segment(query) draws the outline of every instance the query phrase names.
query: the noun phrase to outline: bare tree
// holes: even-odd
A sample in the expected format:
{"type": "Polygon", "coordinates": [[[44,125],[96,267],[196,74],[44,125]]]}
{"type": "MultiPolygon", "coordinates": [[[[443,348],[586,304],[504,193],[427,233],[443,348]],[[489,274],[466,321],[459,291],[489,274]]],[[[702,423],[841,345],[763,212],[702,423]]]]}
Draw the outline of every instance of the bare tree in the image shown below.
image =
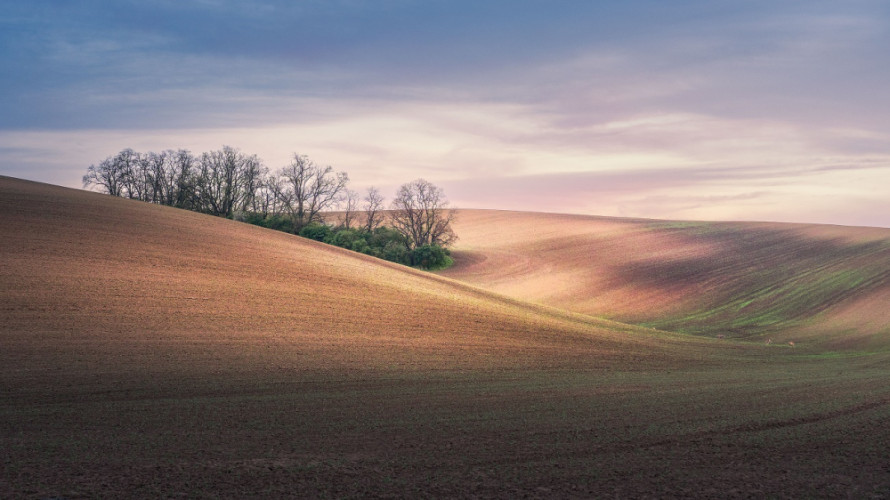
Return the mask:
{"type": "Polygon", "coordinates": [[[345,189],[342,201],[343,214],[341,216],[339,222],[342,227],[346,229],[350,229],[354,220],[355,220],[359,201],[359,195],[355,190],[345,189]]]}
{"type": "Polygon", "coordinates": [[[96,185],[109,194],[144,201],[154,202],[155,186],[150,157],[127,148],[101,162],[98,166],[92,165],[88,168],[87,173],[83,178],[84,186],[96,185]]]}
{"type": "Polygon", "coordinates": [[[293,161],[278,172],[278,180],[272,187],[283,209],[292,216],[294,232],[298,233],[302,228],[313,222],[321,222],[321,212],[330,209],[338,203],[342,198],[348,182],[348,174],[341,172],[334,172],[331,166],[322,167],[315,164],[305,155],[294,154],[293,161]]]}
{"type": "Polygon", "coordinates": [[[384,198],[375,187],[371,186],[368,190],[364,198],[364,203],[363,207],[365,215],[365,220],[364,229],[368,232],[373,232],[376,228],[380,226],[383,220],[383,215],[381,211],[383,207],[384,198]]]}
{"type": "Polygon", "coordinates": [[[199,173],[197,179],[197,190],[201,210],[214,215],[229,217],[236,211],[245,210],[250,206],[259,184],[262,172],[262,165],[256,155],[247,156],[237,149],[225,146],[220,150],[203,153],[199,161],[199,173]]]}
{"type": "Polygon", "coordinates": [[[191,198],[192,182],[192,170],[195,160],[193,156],[186,150],[175,151],[167,150],[159,153],[151,152],[141,157],[148,167],[148,177],[151,187],[151,199],[145,200],[164,205],[182,207],[187,206],[186,200],[191,198]]]}
{"type": "Polygon", "coordinates": [[[198,202],[196,190],[196,177],[195,166],[198,160],[187,150],[181,149],[175,152],[168,151],[168,168],[167,181],[171,194],[168,200],[171,206],[187,209],[194,209],[198,202]]]}
{"type": "Polygon", "coordinates": [[[424,245],[437,245],[446,247],[458,239],[450,226],[457,212],[451,209],[442,189],[423,179],[418,179],[412,182],[402,185],[391,205],[392,211],[391,218],[394,228],[406,237],[406,245],[410,251],[424,245]]]}
{"type": "Polygon", "coordinates": [[[122,177],[122,172],[116,156],[112,157],[108,157],[97,165],[90,165],[82,179],[84,187],[96,186],[106,193],[113,196],[124,196],[124,185],[122,177]]]}
{"type": "Polygon", "coordinates": [[[171,193],[167,183],[168,167],[168,152],[165,151],[160,153],[150,152],[139,157],[140,166],[146,186],[143,201],[160,204],[169,205],[168,197],[171,193]]]}
{"type": "Polygon", "coordinates": [[[140,154],[128,148],[121,151],[113,157],[114,169],[117,175],[121,187],[119,196],[126,197],[132,199],[141,199],[142,193],[142,185],[139,181],[138,166],[140,154]]]}
{"type": "Polygon", "coordinates": [[[141,200],[145,200],[145,193],[147,185],[145,171],[146,164],[142,161],[142,154],[128,148],[121,151],[115,158],[121,177],[121,181],[124,187],[124,194],[121,195],[132,199],[141,200]]]}
{"type": "Polygon", "coordinates": [[[196,159],[186,150],[142,154],[127,148],[97,165],[91,165],[87,170],[87,174],[83,177],[84,187],[94,185],[99,187],[105,192],[112,195],[183,208],[191,208],[195,190],[193,168],[196,159]]]}
{"type": "Polygon", "coordinates": [[[269,174],[267,169],[264,168],[261,177],[261,181],[258,186],[251,205],[251,210],[265,218],[271,215],[275,215],[279,214],[279,203],[275,194],[276,192],[274,185],[278,182],[277,178],[269,174]]]}

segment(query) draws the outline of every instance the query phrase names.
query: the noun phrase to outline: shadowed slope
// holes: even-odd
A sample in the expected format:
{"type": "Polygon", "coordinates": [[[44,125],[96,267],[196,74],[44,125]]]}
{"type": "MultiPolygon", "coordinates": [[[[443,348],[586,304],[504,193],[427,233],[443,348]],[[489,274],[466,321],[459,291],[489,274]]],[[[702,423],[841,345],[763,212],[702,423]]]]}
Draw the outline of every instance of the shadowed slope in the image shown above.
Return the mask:
{"type": "Polygon", "coordinates": [[[884,305],[890,297],[890,229],[769,223],[668,222],[551,214],[464,210],[455,227],[461,238],[456,249],[456,266],[443,274],[501,293],[578,312],[668,329],[701,334],[739,336],[776,334],[794,327],[796,334],[832,323],[835,336],[823,330],[820,339],[845,343],[853,337],[885,344],[890,340],[890,314],[884,305]],[[843,338],[834,338],[843,329],[843,338]]]}

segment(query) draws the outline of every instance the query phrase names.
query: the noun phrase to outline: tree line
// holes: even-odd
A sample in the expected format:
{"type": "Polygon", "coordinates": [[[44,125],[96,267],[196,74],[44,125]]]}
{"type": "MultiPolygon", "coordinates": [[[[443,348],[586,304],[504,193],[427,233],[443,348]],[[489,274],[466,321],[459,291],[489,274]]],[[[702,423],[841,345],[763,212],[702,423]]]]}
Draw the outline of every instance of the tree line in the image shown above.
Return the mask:
{"type": "Polygon", "coordinates": [[[349,174],[316,164],[305,155],[294,154],[290,163],[273,172],[255,155],[248,155],[235,148],[225,146],[221,149],[195,155],[186,150],[140,153],[128,148],[89,167],[83,178],[84,188],[94,187],[110,195],[170,206],[238,220],[307,237],[408,265],[439,269],[450,264],[448,248],[457,238],[451,227],[456,211],[450,207],[442,189],[423,179],[418,179],[401,186],[387,209],[384,198],[376,188],[370,187],[363,195],[348,188],[349,174]]]}

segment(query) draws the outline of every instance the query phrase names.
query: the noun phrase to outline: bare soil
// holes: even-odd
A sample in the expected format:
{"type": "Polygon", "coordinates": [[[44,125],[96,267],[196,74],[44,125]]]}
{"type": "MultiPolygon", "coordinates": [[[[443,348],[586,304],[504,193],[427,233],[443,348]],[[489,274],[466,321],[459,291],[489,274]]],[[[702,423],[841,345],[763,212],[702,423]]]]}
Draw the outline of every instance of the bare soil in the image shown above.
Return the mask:
{"type": "Polygon", "coordinates": [[[441,274],[502,294],[571,311],[669,330],[712,336],[764,339],[835,342],[840,339],[819,325],[830,324],[833,331],[846,330],[842,340],[849,343],[852,329],[867,346],[890,341],[890,317],[886,305],[890,292],[890,229],[797,224],[662,221],[483,210],[462,210],[455,227],[460,239],[455,256],[455,266],[441,274]]]}
{"type": "MultiPolygon", "coordinates": [[[[521,294],[501,295],[493,267],[477,267],[485,288],[413,270],[284,234],[184,211],[0,177],[0,465],[0,498],[484,497],[775,497],[890,498],[890,355],[878,336],[884,316],[862,319],[878,309],[881,286],[864,301],[839,301],[837,322],[856,317],[873,344],[842,350],[815,343],[798,347],[689,336],[603,320],[551,301],[525,302],[521,294]]],[[[538,257],[534,253],[504,260],[505,278],[528,283],[528,289],[560,294],[555,283],[531,284],[538,257]]],[[[709,253],[706,242],[684,248],[682,236],[662,236],[664,260],[709,253]]],[[[462,251],[476,260],[459,260],[455,275],[496,259],[467,233],[462,251]]],[[[646,303],[663,311],[674,310],[657,285],[646,303]]],[[[530,236],[503,231],[504,256],[530,236]]],[[[564,236],[575,222],[569,218],[547,229],[564,236]]],[[[627,235],[604,222],[602,239],[627,235]]],[[[855,240],[867,244],[884,237],[865,230],[855,240]]],[[[830,328],[817,334],[841,341],[845,333],[830,328]]],[[[678,290],[699,286],[679,278],[678,290]]]]}

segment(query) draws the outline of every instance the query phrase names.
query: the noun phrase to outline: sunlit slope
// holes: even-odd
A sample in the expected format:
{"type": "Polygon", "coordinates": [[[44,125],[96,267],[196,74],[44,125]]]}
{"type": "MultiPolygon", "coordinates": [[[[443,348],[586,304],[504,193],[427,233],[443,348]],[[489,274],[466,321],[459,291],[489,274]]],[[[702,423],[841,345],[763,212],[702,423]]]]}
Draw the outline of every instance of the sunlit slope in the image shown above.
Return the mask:
{"type": "Polygon", "coordinates": [[[22,377],[55,364],[65,369],[58,373],[115,374],[188,371],[251,370],[386,369],[495,368],[504,366],[625,363],[674,353],[680,361],[687,340],[655,336],[642,330],[518,302],[439,277],[289,235],[199,214],[96,194],[4,178],[0,182],[2,251],[0,255],[0,292],[4,364],[9,377],[22,377]]]}
{"type": "Polygon", "coordinates": [[[463,210],[455,228],[461,239],[457,246],[455,267],[443,274],[501,293],[586,314],[599,315],[671,330],[710,335],[745,336],[794,332],[798,335],[812,334],[829,341],[890,343],[890,229],[768,223],[675,222],[497,211],[463,210]]]}

